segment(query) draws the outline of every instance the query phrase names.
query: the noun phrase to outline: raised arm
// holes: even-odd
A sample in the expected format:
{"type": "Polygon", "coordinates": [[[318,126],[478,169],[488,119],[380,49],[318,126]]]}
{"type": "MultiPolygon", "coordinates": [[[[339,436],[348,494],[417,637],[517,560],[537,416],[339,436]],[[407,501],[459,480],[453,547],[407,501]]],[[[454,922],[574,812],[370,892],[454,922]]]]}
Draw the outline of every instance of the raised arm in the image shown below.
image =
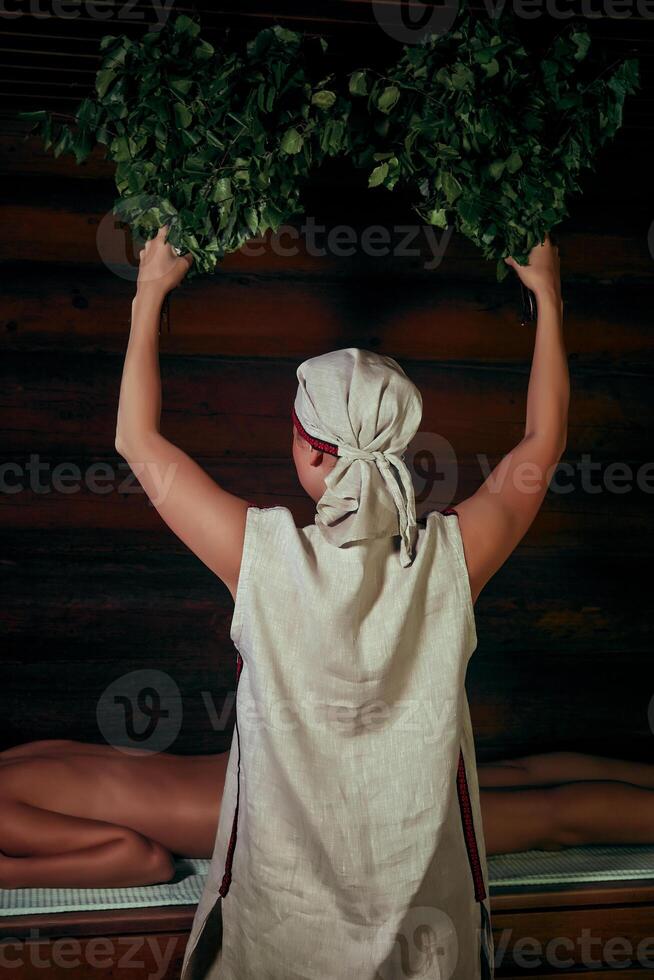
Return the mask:
{"type": "Polygon", "coordinates": [[[473,601],[496,571],[501,567],[523,537],[534,519],[544,499],[549,482],[566,446],[569,397],[569,375],[562,328],[563,308],[561,293],[558,250],[546,236],[545,242],[531,250],[528,266],[519,266],[512,257],[504,260],[514,268],[525,285],[535,293],[538,307],[535,343],[528,388],[525,431],[523,438],[498,464],[474,494],[456,505],[460,524],[473,601]]]}
{"type": "Polygon", "coordinates": [[[191,257],[177,257],[166,240],[168,229],[164,226],[141,252],[137,291],[132,303],[131,329],[123,370],[117,416],[115,448],[128,463],[151,501],[163,519],[174,532],[227,586],[234,598],[240,569],[248,502],[224,490],[195,461],[160,433],[161,400],[158,337],[161,310],[166,294],[180,284],[190,266],[191,257]]]}

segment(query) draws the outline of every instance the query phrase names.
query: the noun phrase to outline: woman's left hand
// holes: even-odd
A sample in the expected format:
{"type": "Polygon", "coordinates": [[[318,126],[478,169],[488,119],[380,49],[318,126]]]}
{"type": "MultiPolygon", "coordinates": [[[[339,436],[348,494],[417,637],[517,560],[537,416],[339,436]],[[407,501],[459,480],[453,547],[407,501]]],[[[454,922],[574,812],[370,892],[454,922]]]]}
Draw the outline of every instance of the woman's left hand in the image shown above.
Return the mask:
{"type": "Polygon", "coordinates": [[[193,256],[189,253],[183,256],[178,256],[166,239],[170,226],[164,225],[159,230],[156,236],[146,242],[144,247],[139,253],[139,270],[137,280],[137,291],[153,291],[165,295],[179,285],[188,271],[193,261],[193,256]]]}

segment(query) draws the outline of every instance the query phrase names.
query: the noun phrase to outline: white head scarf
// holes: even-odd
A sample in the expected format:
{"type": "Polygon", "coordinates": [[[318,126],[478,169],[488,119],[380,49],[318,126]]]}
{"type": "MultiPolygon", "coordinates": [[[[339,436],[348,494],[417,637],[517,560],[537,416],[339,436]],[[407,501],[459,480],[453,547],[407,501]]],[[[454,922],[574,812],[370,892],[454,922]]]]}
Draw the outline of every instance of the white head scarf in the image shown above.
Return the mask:
{"type": "Polygon", "coordinates": [[[422,396],[398,363],[391,357],[352,347],[330,352],[304,361],[297,369],[299,385],[292,412],[294,423],[301,435],[315,447],[338,457],[338,461],[325,478],[326,490],[318,502],[315,522],[326,539],[338,547],[354,541],[397,535],[401,537],[400,561],[403,566],[412,564],[417,533],[414,489],[410,473],[404,462],[404,452],[417,430],[422,417],[422,396]]]}

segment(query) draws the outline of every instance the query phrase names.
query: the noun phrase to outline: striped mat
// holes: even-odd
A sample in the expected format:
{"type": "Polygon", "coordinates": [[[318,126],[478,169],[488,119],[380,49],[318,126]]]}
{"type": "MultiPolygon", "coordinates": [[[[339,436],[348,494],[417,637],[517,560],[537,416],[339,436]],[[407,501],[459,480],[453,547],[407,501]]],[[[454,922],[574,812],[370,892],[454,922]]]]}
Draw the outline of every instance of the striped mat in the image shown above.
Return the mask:
{"type": "Polygon", "coordinates": [[[654,879],[654,844],[638,845],[593,845],[570,847],[560,851],[532,850],[510,854],[493,855],[488,858],[489,882],[491,894],[494,886],[513,886],[563,884],[642,879],[654,879]]]}
{"type": "MultiPolygon", "coordinates": [[[[575,846],[553,852],[534,850],[488,857],[490,891],[507,886],[550,885],[654,878],[654,845],[575,846]]],[[[209,864],[209,859],[180,858],[176,862],[176,873],[171,881],[155,885],[117,888],[52,888],[0,889],[0,914],[6,916],[83,910],[96,910],[198,904],[209,864]]]]}

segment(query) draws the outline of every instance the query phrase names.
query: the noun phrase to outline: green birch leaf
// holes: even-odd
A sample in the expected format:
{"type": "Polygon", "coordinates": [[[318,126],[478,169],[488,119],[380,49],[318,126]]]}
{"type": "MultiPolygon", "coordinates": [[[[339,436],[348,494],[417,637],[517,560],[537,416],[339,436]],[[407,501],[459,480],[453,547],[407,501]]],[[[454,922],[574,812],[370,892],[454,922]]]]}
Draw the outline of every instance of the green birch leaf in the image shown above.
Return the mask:
{"type": "Polygon", "coordinates": [[[76,163],[79,164],[87,159],[93,148],[94,144],[94,140],[88,132],[79,132],[73,141],[72,148],[75,155],[76,163]]]}
{"type": "Polygon", "coordinates": [[[523,163],[522,157],[521,157],[519,152],[515,151],[506,159],[505,164],[506,168],[510,173],[514,173],[522,167],[523,163]]]}
{"type": "Polygon", "coordinates": [[[447,222],[446,211],[443,209],[435,209],[430,211],[427,216],[429,224],[441,228],[447,228],[447,222]]]}
{"type": "Polygon", "coordinates": [[[169,81],[170,87],[178,94],[183,95],[187,95],[193,84],[192,79],[184,78],[174,78],[169,81]]]}
{"type": "Polygon", "coordinates": [[[354,95],[366,95],[368,92],[367,79],[365,71],[355,71],[350,75],[349,84],[349,92],[354,95]]]}
{"type": "Polygon", "coordinates": [[[458,180],[451,174],[445,171],[442,176],[442,186],[448,203],[452,204],[462,192],[462,187],[458,180]]]}
{"type": "Polygon", "coordinates": [[[250,206],[245,208],[244,215],[247,225],[254,236],[257,233],[258,227],[258,219],[256,209],[250,206]]]}
{"type": "Polygon", "coordinates": [[[451,80],[453,88],[459,91],[469,90],[474,82],[474,76],[471,70],[464,64],[459,63],[455,68],[451,76],[451,80]]]}
{"type": "Polygon", "coordinates": [[[388,113],[398,102],[400,95],[400,90],[395,86],[386,86],[377,100],[377,106],[381,112],[388,113]]]}
{"type": "Polygon", "coordinates": [[[67,152],[72,149],[72,135],[70,130],[66,127],[64,127],[58,137],[55,141],[53,147],[53,153],[55,157],[59,157],[62,153],[67,152]]]}
{"type": "Polygon", "coordinates": [[[182,129],[187,128],[191,123],[193,118],[192,114],[187,107],[180,103],[174,103],[174,114],[177,125],[182,129]]]}
{"type": "Polygon", "coordinates": [[[574,55],[575,60],[580,61],[586,57],[591,44],[591,39],[589,34],[585,31],[572,33],[571,38],[576,47],[574,55]]]}
{"type": "Polygon", "coordinates": [[[495,54],[495,50],[492,46],[488,46],[475,50],[474,55],[474,61],[483,65],[487,64],[494,59],[495,54]]]}
{"type": "Polygon", "coordinates": [[[105,50],[115,44],[120,42],[122,38],[112,35],[106,35],[102,37],[99,46],[100,50],[105,50]]]}
{"type": "Polygon", "coordinates": [[[196,37],[200,30],[200,25],[189,17],[182,14],[175,19],[173,26],[174,34],[192,37],[196,37]]]}
{"type": "Polygon", "coordinates": [[[369,176],[368,187],[372,188],[382,184],[388,173],[389,168],[388,163],[384,162],[373,169],[373,170],[369,176]]]}
{"type": "Polygon", "coordinates": [[[95,88],[100,98],[104,97],[112,83],[116,80],[116,73],[114,69],[102,69],[97,73],[95,84],[95,88]]]}
{"type": "Polygon", "coordinates": [[[303,138],[296,128],[292,127],[285,131],[280,144],[282,150],[288,154],[296,154],[302,149],[303,143],[303,138]]]}
{"type": "Polygon", "coordinates": [[[329,90],[322,90],[314,93],[311,100],[312,104],[316,105],[322,109],[327,109],[332,107],[336,100],[336,93],[329,90]]]}
{"type": "Polygon", "coordinates": [[[214,56],[215,51],[214,47],[208,41],[203,40],[193,49],[193,57],[198,61],[204,61],[209,59],[214,56]]]}

